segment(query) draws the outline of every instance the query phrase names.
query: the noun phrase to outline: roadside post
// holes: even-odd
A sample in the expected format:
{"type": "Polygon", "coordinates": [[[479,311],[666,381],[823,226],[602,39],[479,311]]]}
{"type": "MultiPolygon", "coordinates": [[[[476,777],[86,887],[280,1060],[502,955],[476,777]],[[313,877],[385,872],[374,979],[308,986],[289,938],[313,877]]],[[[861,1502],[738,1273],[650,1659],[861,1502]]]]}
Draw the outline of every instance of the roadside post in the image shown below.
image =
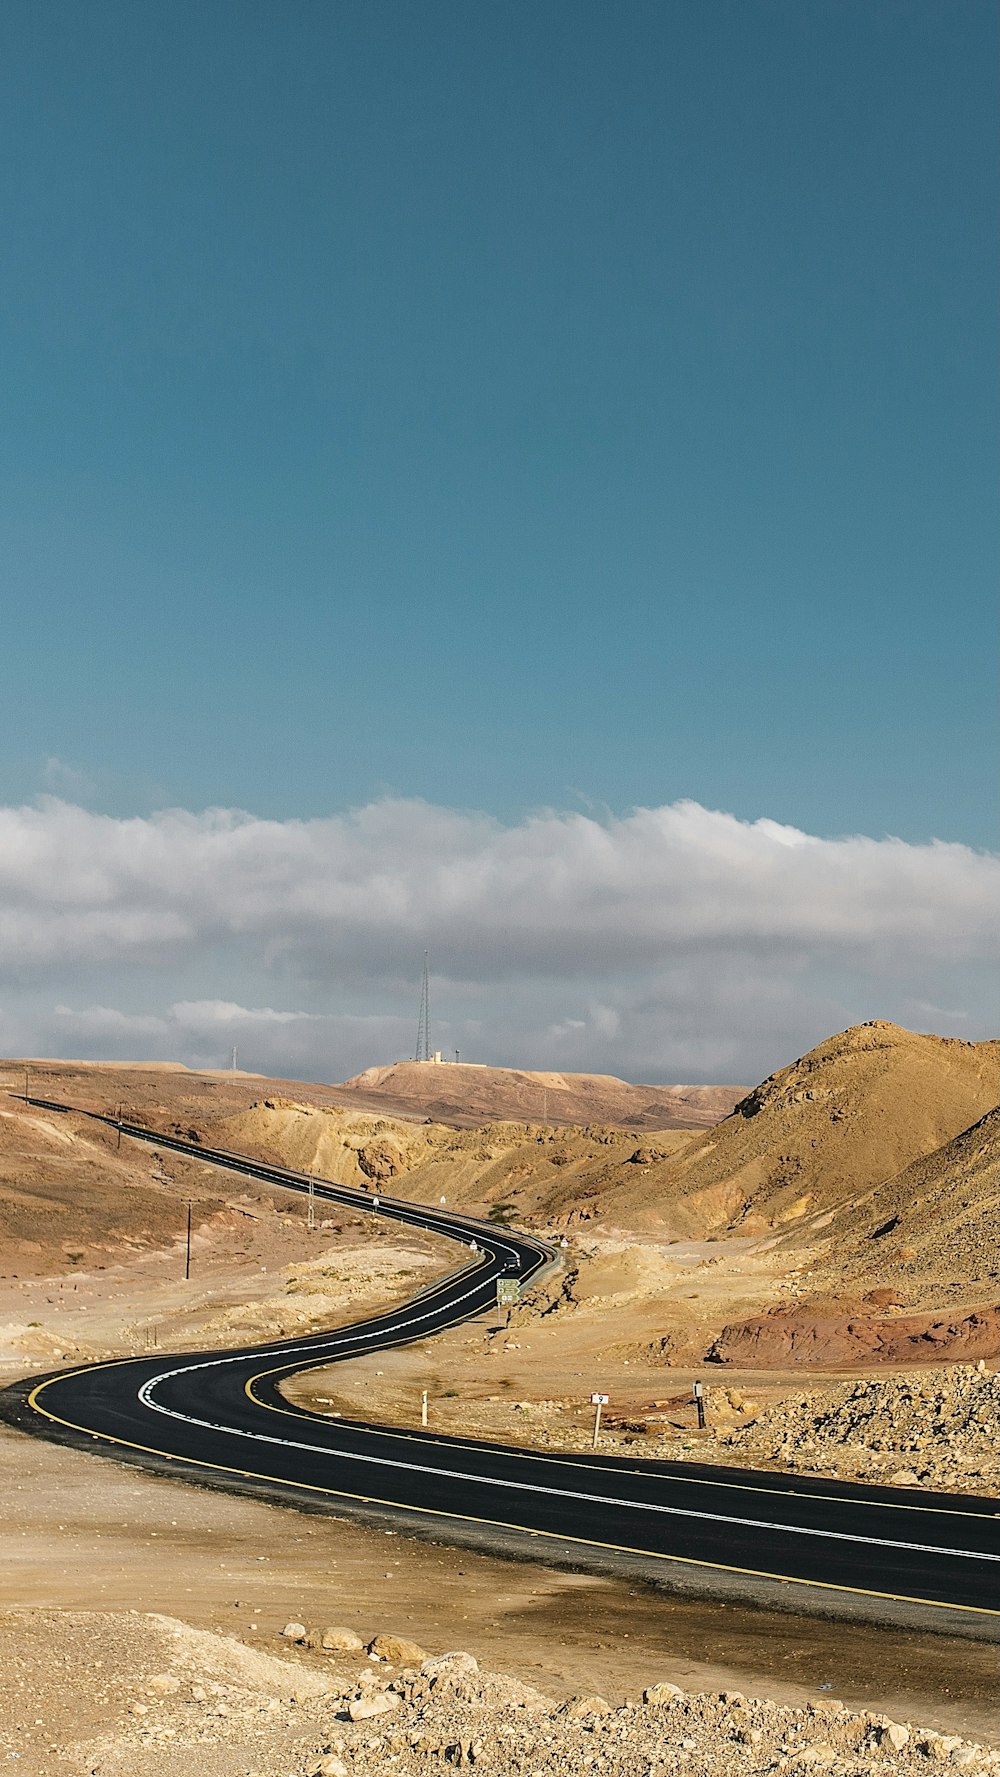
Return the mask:
{"type": "Polygon", "coordinates": [[[507,1312],[505,1325],[509,1328],[511,1308],[519,1303],[521,1287],[520,1282],[516,1278],[499,1277],[496,1284],[497,1308],[500,1315],[505,1308],[507,1312]]]}
{"type": "Polygon", "coordinates": [[[698,1429],[705,1429],[704,1387],[700,1380],[693,1383],[693,1397],[696,1405],[698,1429]]]}
{"type": "Polygon", "coordinates": [[[314,1180],[310,1177],[308,1188],[307,1227],[310,1232],[315,1231],[315,1193],[314,1180]]]}
{"type": "Polygon", "coordinates": [[[186,1237],[185,1264],[184,1276],[185,1281],[190,1280],[191,1253],[192,1207],[192,1201],[187,1200],[186,1237]]]}
{"type": "Polygon", "coordinates": [[[597,1449],[601,1420],[602,1408],[608,1404],[609,1398],[606,1394],[592,1393],[591,1402],[595,1409],[592,1448],[597,1449]]]}
{"type": "Polygon", "coordinates": [[[428,1424],[428,1390],[424,1389],[421,1395],[421,1425],[425,1428],[428,1424]]]}

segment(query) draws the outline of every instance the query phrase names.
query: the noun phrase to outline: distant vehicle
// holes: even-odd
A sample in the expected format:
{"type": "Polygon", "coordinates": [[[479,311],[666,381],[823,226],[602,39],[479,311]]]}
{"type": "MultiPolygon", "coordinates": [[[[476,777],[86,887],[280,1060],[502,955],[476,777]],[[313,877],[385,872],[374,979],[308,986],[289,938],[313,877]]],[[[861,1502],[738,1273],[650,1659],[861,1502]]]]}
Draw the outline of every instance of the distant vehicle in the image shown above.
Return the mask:
{"type": "Polygon", "coordinates": [[[518,1255],[514,1254],[509,1254],[504,1260],[502,1268],[503,1272],[508,1272],[515,1271],[520,1269],[520,1259],[518,1255]]]}

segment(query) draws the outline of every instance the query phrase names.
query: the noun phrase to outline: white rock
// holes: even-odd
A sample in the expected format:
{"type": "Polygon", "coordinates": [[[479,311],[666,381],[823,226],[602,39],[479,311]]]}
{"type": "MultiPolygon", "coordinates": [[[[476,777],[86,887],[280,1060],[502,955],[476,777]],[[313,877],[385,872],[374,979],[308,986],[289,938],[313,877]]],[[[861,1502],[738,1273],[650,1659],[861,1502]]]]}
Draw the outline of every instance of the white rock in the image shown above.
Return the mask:
{"type": "Polygon", "coordinates": [[[685,1694],[682,1688],[668,1681],[663,1681],[645,1689],[643,1693],[643,1703],[655,1705],[668,1703],[677,1698],[683,1697],[685,1694]]]}
{"type": "Polygon", "coordinates": [[[884,1724],[882,1737],[897,1751],[901,1750],[908,1744],[910,1737],[909,1728],[904,1724],[888,1719],[884,1724]]]}
{"type": "Polygon", "coordinates": [[[478,1660],[468,1652],[456,1651],[425,1659],[420,1668],[422,1675],[433,1677],[445,1675],[474,1674],[479,1671],[478,1660]]]}
{"type": "Polygon", "coordinates": [[[348,1705],[348,1713],[352,1721],[366,1720],[399,1707],[402,1699],[395,1693],[380,1692],[375,1694],[355,1698],[348,1705]]]}
{"type": "Polygon", "coordinates": [[[324,1650],[360,1653],[364,1648],[364,1643],[358,1635],[349,1629],[332,1625],[323,1630],[320,1644],[324,1650]]]}
{"type": "Polygon", "coordinates": [[[181,1687],[180,1679],[176,1675],[169,1673],[159,1673],[150,1678],[147,1689],[156,1695],[165,1696],[178,1693],[181,1687]]]}
{"type": "Polygon", "coordinates": [[[307,1627],[303,1624],[295,1620],[287,1622],[281,1632],[283,1638],[294,1643],[301,1643],[305,1641],[307,1634],[307,1627]]]}

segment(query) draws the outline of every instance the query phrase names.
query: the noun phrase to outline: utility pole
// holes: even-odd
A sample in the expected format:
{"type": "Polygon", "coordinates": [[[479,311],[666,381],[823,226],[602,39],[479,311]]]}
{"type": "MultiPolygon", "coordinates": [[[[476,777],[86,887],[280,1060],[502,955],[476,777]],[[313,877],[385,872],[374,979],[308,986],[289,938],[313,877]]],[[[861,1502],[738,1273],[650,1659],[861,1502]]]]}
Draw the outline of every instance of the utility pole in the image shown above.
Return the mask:
{"type": "Polygon", "coordinates": [[[186,1238],[185,1268],[184,1275],[185,1281],[189,1280],[190,1276],[191,1256],[192,1203],[189,1199],[187,1205],[186,1238]]]}
{"type": "Polygon", "coordinates": [[[232,1049],[231,1066],[233,1072],[237,1071],[238,1050],[238,1046],[234,1045],[232,1049]]]}
{"type": "Polygon", "coordinates": [[[116,1122],[117,1128],[116,1151],[120,1150],[122,1130],[121,1125],[122,1109],[122,1105],[118,1104],[117,1111],[116,1122]]]}
{"type": "Polygon", "coordinates": [[[315,1193],[314,1180],[310,1177],[308,1188],[308,1199],[307,1222],[308,1230],[311,1232],[315,1230],[315,1193]]]}
{"type": "Polygon", "coordinates": [[[28,1090],[29,1070],[25,1067],[25,1080],[24,1100],[27,1105],[29,1095],[28,1090]]]}

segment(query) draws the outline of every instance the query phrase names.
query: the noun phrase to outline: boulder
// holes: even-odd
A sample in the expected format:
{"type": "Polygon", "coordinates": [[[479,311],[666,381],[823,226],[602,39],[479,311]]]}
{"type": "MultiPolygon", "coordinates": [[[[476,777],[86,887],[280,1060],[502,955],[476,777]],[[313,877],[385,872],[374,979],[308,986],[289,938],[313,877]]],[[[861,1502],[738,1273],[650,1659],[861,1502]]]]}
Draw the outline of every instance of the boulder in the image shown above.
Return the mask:
{"type": "Polygon", "coordinates": [[[612,1706],[607,1700],[597,1695],[570,1698],[563,1706],[560,1713],[572,1719],[586,1719],[591,1717],[602,1716],[612,1713],[612,1706]]]}
{"type": "Polygon", "coordinates": [[[430,1678],[466,1676],[478,1673],[479,1665],[475,1657],[466,1652],[455,1651],[425,1659],[421,1666],[422,1674],[430,1678]]]}
{"type": "Polygon", "coordinates": [[[682,1688],[668,1681],[664,1681],[647,1688],[643,1692],[643,1702],[650,1705],[660,1705],[667,1704],[678,1698],[682,1698],[685,1694],[682,1688]]]}
{"type": "Polygon", "coordinates": [[[335,1651],[353,1653],[360,1653],[364,1651],[364,1642],[356,1633],[347,1628],[335,1626],[324,1628],[320,1640],[320,1646],[325,1651],[331,1652],[335,1651]]]}
{"type": "Polygon", "coordinates": [[[910,1737],[910,1731],[906,1725],[887,1718],[882,1725],[881,1741],[890,1745],[896,1751],[901,1751],[908,1744],[910,1737]]]}
{"type": "Polygon", "coordinates": [[[308,1633],[305,1625],[300,1622],[292,1620],[286,1623],[281,1632],[282,1637],[291,1642],[299,1644],[305,1642],[308,1633]]]}
{"type": "Polygon", "coordinates": [[[407,1639],[389,1634],[378,1634],[368,1645],[367,1652],[378,1659],[394,1665],[420,1667],[427,1657],[426,1651],[417,1644],[407,1639]]]}
{"type": "Polygon", "coordinates": [[[165,1672],[152,1675],[146,1688],[155,1695],[162,1696],[175,1695],[180,1691],[181,1681],[175,1674],[165,1672]]]}
{"type": "Polygon", "coordinates": [[[352,1699],[347,1708],[347,1712],[352,1722],[366,1720],[391,1711],[399,1707],[401,1700],[395,1692],[376,1692],[352,1699]]]}

